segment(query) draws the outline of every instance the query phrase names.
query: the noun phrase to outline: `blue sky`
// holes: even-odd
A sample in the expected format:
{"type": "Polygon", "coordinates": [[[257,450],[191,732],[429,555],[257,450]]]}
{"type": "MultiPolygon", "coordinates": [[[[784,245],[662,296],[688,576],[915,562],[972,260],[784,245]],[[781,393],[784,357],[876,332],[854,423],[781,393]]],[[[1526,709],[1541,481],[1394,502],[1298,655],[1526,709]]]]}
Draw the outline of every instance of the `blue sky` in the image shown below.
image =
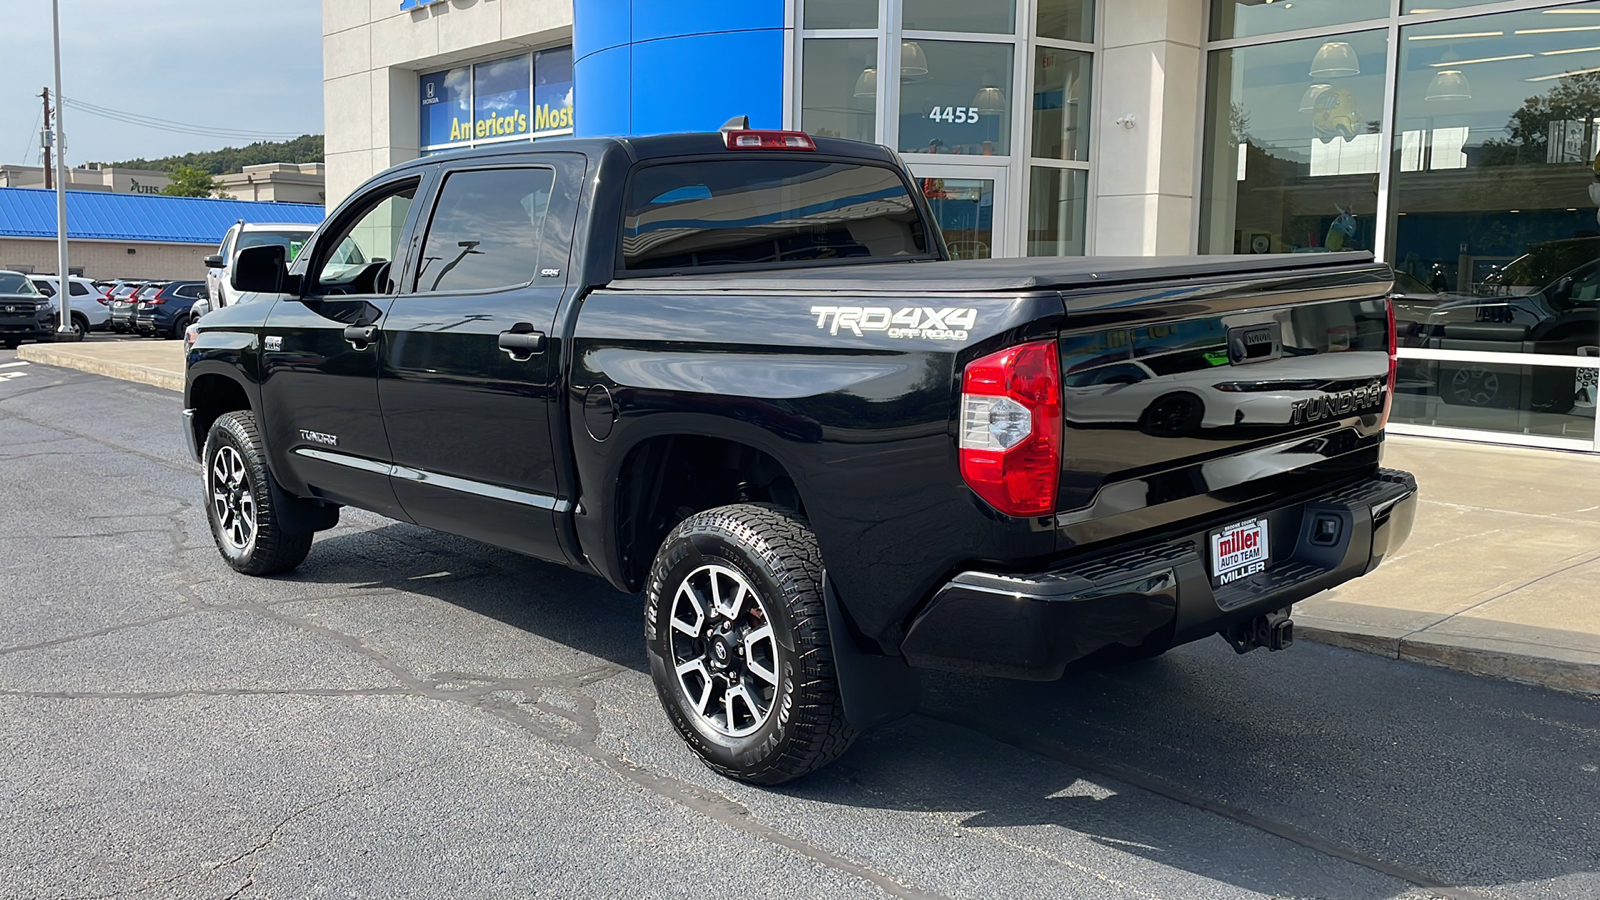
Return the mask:
{"type": "MultiPolygon", "coordinates": [[[[301,133],[322,133],[321,0],[60,0],[62,23],[63,89],[69,99],[153,118],[235,131],[301,133]]],[[[39,164],[40,88],[53,83],[49,0],[4,0],[5,50],[0,53],[0,162],[39,164]]],[[[160,156],[251,143],[251,138],[206,136],[121,123],[67,107],[68,163],[160,156]]]]}

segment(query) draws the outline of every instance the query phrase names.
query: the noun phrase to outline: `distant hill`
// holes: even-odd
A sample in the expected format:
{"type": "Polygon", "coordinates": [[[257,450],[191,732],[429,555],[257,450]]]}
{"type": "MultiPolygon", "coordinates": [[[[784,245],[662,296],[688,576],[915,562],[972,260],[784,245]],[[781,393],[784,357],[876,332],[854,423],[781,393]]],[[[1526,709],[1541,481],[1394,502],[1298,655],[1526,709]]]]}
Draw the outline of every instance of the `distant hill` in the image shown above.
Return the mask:
{"type": "Polygon", "coordinates": [[[324,136],[319,134],[307,134],[289,141],[252,143],[247,146],[152,159],[139,158],[111,163],[88,163],[94,165],[162,171],[171,171],[181,165],[194,166],[216,175],[241,172],[244,166],[271,163],[299,163],[322,162],[324,155],[324,136]]]}

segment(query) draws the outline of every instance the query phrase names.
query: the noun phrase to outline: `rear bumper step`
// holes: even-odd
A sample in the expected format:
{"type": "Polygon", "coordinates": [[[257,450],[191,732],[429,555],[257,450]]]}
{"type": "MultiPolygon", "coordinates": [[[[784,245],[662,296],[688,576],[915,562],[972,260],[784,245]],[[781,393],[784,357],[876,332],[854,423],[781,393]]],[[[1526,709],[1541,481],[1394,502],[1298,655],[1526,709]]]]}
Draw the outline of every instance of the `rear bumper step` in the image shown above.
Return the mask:
{"type": "Polygon", "coordinates": [[[1032,575],[1005,575],[976,571],[962,572],[940,589],[911,626],[900,650],[914,667],[1033,680],[1057,680],[1069,665],[1111,647],[1161,649],[1219,633],[1367,573],[1405,542],[1414,522],[1417,486],[1410,473],[1382,469],[1371,478],[1311,499],[1250,514],[1269,521],[1274,549],[1266,570],[1218,588],[1213,586],[1206,557],[1210,530],[1230,523],[1217,522],[1161,544],[1032,575]]]}

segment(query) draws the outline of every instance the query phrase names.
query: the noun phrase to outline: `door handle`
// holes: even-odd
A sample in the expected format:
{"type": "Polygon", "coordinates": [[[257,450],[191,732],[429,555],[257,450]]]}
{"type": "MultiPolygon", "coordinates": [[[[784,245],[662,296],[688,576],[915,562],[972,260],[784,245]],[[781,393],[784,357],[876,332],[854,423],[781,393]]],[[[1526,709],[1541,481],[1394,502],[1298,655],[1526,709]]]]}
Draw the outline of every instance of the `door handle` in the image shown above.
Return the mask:
{"type": "Polygon", "coordinates": [[[497,342],[499,349],[507,353],[513,361],[522,362],[528,361],[536,353],[541,351],[545,334],[535,331],[507,331],[499,333],[497,342]]]}
{"type": "Polygon", "coordinates": [[[344,338],[355,350],[363,350],[369,345],[375,342],[378,335],[378,329],[376,325],[369,325],[365,326],[353,325],[344,328],[343,334],[344,338]]]}

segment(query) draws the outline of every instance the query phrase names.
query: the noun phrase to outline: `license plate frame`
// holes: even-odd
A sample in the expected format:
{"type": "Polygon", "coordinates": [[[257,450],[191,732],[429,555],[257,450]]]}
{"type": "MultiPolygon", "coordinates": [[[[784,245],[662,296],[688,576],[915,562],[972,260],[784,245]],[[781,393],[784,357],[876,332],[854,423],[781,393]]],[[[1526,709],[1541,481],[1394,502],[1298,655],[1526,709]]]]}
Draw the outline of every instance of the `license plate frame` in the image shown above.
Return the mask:
{"type": "Polygon", "coordinates": [[[1271,562],[1269,521],[1262,516],[1236,522],[1210,532],[1208,542],[1211,579],[1214,587],[1223,587],[1266,571],[1271,562]]]}

